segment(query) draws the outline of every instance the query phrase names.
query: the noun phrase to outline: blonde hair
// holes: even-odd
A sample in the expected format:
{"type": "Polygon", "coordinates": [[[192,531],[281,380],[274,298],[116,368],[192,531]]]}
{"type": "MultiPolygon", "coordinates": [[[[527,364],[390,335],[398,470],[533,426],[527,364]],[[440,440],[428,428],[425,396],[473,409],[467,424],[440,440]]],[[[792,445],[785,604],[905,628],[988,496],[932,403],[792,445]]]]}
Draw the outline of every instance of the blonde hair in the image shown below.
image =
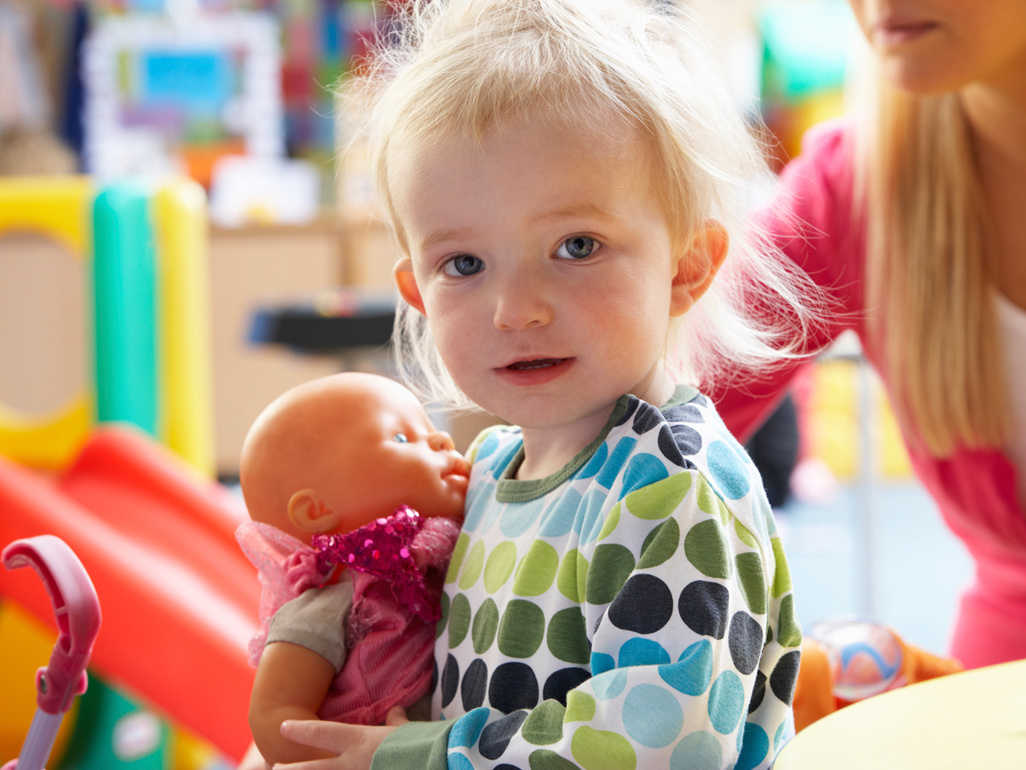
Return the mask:
{"type": "Polygon", "coordinates": [[[987,213],[968,122],[957,93],[919,96],[896,90],[877,72],[861,135],[856,179],[867,217],[867,299],[869,332],[880,352],[880,360],[892,393],[895,413],[907,437],[937,456],[949,456],[959,446],[1001,446],[1008,439],[1007,398],[992,293],[991,269],[992,247],[988,235],[987,213]]]}
{"type": "MultiPolygon", "coordinates": [[[[367,129],[379,195],[404,253],[410,252],[390,189],[391,163],[399,152],[426,147],[433,138],[455,135],[480,139],[488,132],[527,118],[598,132],[604,124],[630,128],[651,139],[657,179],[671,227],[685,242],[695,237],[710,217],[722,224],[732,244],[720,278],[672,331],[664,361],[672,377],[708,386],[791,355],[817,316],[810,283],[786,263],[751,226],[747,215],[759,184],[770,179],[762,149],[701,42],[703,34],[688,10],[679,4],[616,0],[414,0],[388,45],[375,52],[363,77],[356,79],[348,96],[359,110],[370,104],[367,129]]],[[[431,343],[429,323],[402,302],[397,318],[395,345],[404,377],[423,398],[466,407],[431,343]]]]}

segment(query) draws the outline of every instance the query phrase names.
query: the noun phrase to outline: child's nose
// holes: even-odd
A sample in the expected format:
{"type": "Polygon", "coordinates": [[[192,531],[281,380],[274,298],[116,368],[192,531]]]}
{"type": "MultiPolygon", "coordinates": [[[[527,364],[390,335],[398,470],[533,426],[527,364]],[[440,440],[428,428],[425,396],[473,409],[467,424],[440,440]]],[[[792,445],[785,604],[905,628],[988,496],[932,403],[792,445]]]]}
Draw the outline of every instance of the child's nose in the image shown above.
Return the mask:
{"type": "Polygon", "coordinates": [[[553,315],[553,308],[547,297],[544,277],[525,270],[504,280],[498,290],[493,321],[495,328],[499,330],[514,330],[546,325],[551,322],[553,315]]]}
{"type": "Polygon", "coordinates": [[[430,434],[428,438],[429,445],[433,451],[450,451],[455,449],[455,445],[451,436],[446,431],[437,431],[430,434]]]}

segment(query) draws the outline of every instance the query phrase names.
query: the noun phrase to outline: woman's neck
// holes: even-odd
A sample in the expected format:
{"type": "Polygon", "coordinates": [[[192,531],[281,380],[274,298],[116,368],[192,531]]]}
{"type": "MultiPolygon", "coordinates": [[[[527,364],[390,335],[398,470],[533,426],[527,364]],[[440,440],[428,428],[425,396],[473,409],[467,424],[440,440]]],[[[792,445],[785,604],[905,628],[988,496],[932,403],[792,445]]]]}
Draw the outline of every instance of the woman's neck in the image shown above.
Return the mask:
{"type": "Polygon", "coordinates": [[[1026,309],[1026,140],[1026,74],[1021,82],[1003,89],[991,88],[980,85],[968,86],[961,96],[972,131],[983,191],[987,202],[995,260],[995,282],[1009,299],[1021,308],[1026,309]]]}

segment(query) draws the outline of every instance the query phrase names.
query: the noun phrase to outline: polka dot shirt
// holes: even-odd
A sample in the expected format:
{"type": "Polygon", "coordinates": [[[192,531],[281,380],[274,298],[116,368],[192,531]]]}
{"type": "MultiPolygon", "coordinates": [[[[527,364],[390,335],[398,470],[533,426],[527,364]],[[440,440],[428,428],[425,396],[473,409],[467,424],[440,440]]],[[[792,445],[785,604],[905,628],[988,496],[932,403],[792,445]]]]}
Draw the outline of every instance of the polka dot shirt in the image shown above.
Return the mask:
{"type": "Polygon", "coordinates": [[[765,768],[792,731],[790,705],[798,669],[801,632],[794,614],[789,573],[757,471],[723,425],[707,398],[684,386],[662,410],[629,396],[622,397],[602,434],[557,475],[533,482],[511,478],[523,454],[519,430],[499,426],[480,435],[471,450],[473,469],[464,525],[447,577],[435,650],[434,716],[442,722],[397,730],[377,751],[373,767],[427,767],[553,770],[568,768],[765,768]]]}

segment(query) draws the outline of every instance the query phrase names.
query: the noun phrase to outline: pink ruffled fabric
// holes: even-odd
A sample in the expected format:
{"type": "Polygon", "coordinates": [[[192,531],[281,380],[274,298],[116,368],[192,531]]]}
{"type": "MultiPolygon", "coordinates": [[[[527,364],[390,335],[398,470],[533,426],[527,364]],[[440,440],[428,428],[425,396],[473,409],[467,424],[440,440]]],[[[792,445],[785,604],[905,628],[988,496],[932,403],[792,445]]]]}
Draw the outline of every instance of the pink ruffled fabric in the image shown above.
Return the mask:
{"type": "Polygon", "coordinates": [[[262,629],[250,643],[250,663],[256,666],[265,643],[270,620],[280,606],[309,588],[327,584],[338,563],[349,567],[354,584],[353,603],[345,631],[347,661],[328,692],[319,712],[320,718],[357,724],[382,724],[388,711],[395,705],[407,707],[428,691],[430,684],[436,621],[440,615],[439,599],[446,569],[459,533],[459,524],[449,519],[423,517],[403,505],[393,514],[346,535],[314,538],[313,548],[270,525],[248,522],[240,525],[236,534],[244,553],[258,569],[263,587],[260,610],[262,629]]]}

